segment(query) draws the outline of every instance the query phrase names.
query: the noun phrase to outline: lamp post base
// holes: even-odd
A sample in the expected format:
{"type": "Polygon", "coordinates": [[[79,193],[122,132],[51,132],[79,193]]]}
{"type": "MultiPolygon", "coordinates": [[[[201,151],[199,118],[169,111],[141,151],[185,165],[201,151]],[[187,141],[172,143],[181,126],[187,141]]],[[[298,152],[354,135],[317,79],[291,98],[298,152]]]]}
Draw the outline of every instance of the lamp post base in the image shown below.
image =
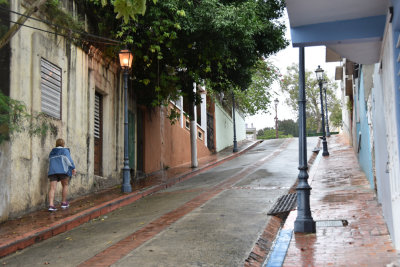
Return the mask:
{"type": "Polygon", "coordinates": [[[123,183],[121,189],[122,192],[124,193],[128,193],[132,192],[132,188],[130,182],[130,169],[125,167],[123,169],[123,183]]]}
{"type": "Polygon", "coordinates": [[[237,141],[234,141],[233,144],[233,152],[238,152],[237,141]]]}
{"type": "Polygon", "coordinates": [[[328,148],[327,146],[327,142],[325,137],[323,137],[323,142],[322,140],[323,148],[323,154],[321,155],[325,156],[329,156],[328,148]]]}
{"type": "Polygon", "coordinates": [[[315,221],[311,218],[312,219],[296,219],[296,221],[294,223],[294,232],[305,233],[315,233],[316,231],[316,225],[315,221]]]}

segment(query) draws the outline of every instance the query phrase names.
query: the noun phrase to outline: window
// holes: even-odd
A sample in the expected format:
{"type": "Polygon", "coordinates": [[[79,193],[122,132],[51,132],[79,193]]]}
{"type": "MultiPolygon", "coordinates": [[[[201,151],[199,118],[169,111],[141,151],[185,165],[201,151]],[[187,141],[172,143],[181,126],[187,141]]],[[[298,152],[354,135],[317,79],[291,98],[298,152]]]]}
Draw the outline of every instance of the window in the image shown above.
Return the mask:
{"type": "Polygon", "coordinates": [[[41,61],[41,108],[42,112],[55,118],[61,119],[61,89],[62,81],[61,70],[62,69],[42,58],[41,61]]]}

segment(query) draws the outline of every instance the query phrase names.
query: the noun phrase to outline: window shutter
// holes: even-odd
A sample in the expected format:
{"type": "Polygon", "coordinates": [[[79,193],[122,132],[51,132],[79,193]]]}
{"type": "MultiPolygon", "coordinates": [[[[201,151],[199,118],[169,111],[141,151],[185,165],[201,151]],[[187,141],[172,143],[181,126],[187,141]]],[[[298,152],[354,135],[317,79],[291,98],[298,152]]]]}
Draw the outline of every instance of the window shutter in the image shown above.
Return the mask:
{"type": "Polygon", "coordinates": [[[101,138],[101,134],[100,129],[101,131],[101,126],[100,115],[101,117],[100,108],[100,96],[99,94],[95,94],[95,100],[94,117],[94,137],[97,138],[101,138]]]}
{"type": "Polygon", "coordinates": [[[42,112],[55,118],[61,119],[61,87],[62,83],[61,70],[62,69],[42,58],[41,61],[41,104],[42,112]]]}

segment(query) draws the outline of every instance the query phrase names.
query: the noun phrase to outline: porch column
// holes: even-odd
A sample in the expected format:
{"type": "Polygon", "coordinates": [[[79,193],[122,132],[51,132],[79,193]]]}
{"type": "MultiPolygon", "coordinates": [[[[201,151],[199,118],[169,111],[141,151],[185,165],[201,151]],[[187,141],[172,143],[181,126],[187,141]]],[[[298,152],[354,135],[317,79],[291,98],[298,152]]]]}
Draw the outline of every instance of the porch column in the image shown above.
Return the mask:
{"type": "MultiPolygon", "coordinates": [[[[190,116],[190,130],[191,150],[191,167],[193,168],[197,168],[198,166],[197,153],[197,131],[196,112],[196,105],[195,107],[193,100],[190,105],[190,112],[192,112],[192,116],[190,116]]],[[[195,95],[196,93],[196,83],[193,83],[193,89],[195,95]]]]}

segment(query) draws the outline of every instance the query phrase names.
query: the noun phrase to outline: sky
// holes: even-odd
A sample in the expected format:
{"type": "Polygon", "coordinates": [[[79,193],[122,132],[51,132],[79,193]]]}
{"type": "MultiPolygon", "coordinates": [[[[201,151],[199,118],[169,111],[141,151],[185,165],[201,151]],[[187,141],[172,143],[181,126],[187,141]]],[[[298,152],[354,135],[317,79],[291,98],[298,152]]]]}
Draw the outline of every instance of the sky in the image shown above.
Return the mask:
{"type": "MultiPolygon", "coordinates": [[[[325,46],[318,46],[314,47],[305,47],[305,69],[309,71],[314,71],[320,65],[327,75],[329,79],[334,80],[336,66],[340,66],[340,62],[330,63],[325,63],[325,56],[326,50],[325,46]]],[[[286,68],[294,63],[298,63],[299,59],[299,48],[293,48],[291,42],[286,49],[282,50],[275,55],[269,58],[280,71],[282,75],[286,73],[286,68]]],[[[258,130],[267,127],[274,127],[275,123],[274,121],[275,113],[274,103],[272,100],[272,105],[270,110],[270,114],[257,114],[253,116],[246,117],[245,121],[248,127],[252,127],[251,124],[258,130]]],[[[279,83],[275,83],[271,89],[277,94],[273,95],[273,99],[278,98],[279,102],[277,110],[279,120],[290,119],[295,119],[298,114],[293,113],[289,107],[284,104],[286,96],[280,91],[279,83]]],[[[285,21],[287,29],[286,33],[286,37],[290,42],[290,31],[288,19],[286,13],[285,17],[285,21]]]]}

